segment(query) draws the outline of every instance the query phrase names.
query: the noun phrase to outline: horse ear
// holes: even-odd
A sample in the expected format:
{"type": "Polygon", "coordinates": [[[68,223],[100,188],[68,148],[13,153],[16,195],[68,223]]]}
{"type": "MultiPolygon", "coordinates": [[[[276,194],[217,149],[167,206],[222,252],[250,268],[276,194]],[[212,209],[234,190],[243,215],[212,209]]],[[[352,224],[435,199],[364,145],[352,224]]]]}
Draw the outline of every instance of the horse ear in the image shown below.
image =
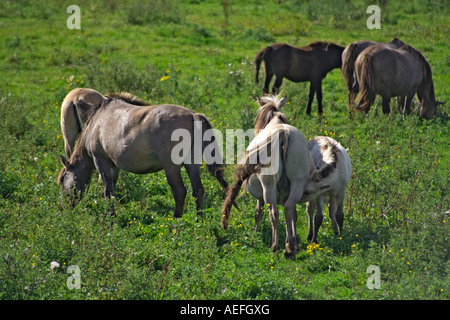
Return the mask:
{"type": "Polygon", "coordinates": [[[69,166],[69,163],[67,159],[64,157],[66,156],[60,155],[59,156],[63,165],[67,170],[69,166]]]}
{"type": "Polygon", "coordinates": [[[258,95],[257,98],[257,102],[259,106],[262,106],[263,101],[262,100],[258,95]]]}
{"type": "Polygon", "coordinates": [[[279,105],[278,110],[282,110],[280,109],[286,104],[287,100],[287,96],[285,95],[280,101],[279,105]]]}

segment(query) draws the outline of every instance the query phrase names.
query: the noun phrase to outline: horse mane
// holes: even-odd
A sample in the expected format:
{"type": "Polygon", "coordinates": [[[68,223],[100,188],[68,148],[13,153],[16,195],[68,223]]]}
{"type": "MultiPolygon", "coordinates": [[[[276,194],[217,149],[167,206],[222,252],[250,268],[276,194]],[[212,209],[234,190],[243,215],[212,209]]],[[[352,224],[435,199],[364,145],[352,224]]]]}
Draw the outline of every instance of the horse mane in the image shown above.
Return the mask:
{"type": "Polygon", "coordinates": [[[399,48],[399,50],[402,50],[407,52],[411,54],[417,58],[421,63],[423,68],[425,81],[432,81],[432,73],[431,68],[428,62],[421,52],[413,47],[405,44],[405,45],[399,48]]]}
{"type": "Polygon", "coordinates": [[[316,48],[322,48],[326,51],[327,51],[329,47],[338,47],[342,49],[345,49],[345,47],[332,42],[320,41],[315,41],[310,43],[305,47],[301,49],[304,49],[306,51],[315,49],[316,48]]]}
{"type": "Polygon", "coordinates": [[[143,100],[135,96],[130,93],[126,92],[121,92],[117,93],[109,93],[105,96],[108,98],[116,98],[124,101],[130,104],[141,106],[148,106],[149,104],[143,100]]]}
{"type": "Polygon", "coordinates": [[[276,95],[267,95],[258,99],[260,106],[259,110],[254,122],[255,132],[258,134],[260,130],[264,129],[269,123],[271,121],[276,117],[283,123],[287,124],[288,120],[284,114],[280,112],[281,106],[281,102],[280,95],[274,96],[276,95]]]}
{"type": "Polygon", "coordinates": [[[388,43],[395,44],[399,47],[407,45],[404,42],[397,37],[394,37],[393,39],[388,42],[388,43]]]}
{"type": "Polygon", "coordinates": [[[399,50],[402,50],[407,52],[411,54],[417,58],[422,64],[429,66],[428,61],[427,63],[426,59],[420,51],[409,45],[405,44],[405,45],[399,48],[399,50]]]}
{"type": "Polygon", "coordinates": [[[323,41],[315,41],[313,42],[308,44],[308,46],[313,47],[317,47],[322,46],[320,47],[325,47],[331,44],[332,43],[330,43],[323,41]]]}
{"type": "Polygon", "coordinates": [[[339,149],[339,144],[335,141],[329,139],[325,137],[316,137],[314,143],[320,145],[321,163],[316,164],[319,171],[319,178],[322,179],[327,177],[334,172],[337,166],[338,157],[339,149]],[[323,163],[326,166],[322,166],[323,163]]]}

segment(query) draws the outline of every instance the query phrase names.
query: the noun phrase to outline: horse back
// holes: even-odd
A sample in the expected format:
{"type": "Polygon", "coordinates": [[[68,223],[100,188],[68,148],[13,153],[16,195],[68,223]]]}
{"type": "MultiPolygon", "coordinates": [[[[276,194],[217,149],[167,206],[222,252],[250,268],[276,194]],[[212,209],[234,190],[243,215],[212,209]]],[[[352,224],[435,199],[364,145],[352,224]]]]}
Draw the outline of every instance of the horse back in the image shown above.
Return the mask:
{"type": "Polygon", "coordinates": [[[315,61],[314,55],[311,50],[305,50],[302,48],[296,47],[283,43],[278,43],[270,46],[272,50],[266,59],[266,64],[268,64],[277,77],[285,77],[292,81],[297,81],[297,82],[310,80],[310,76],[314,67],[318,65],[315,61]]]}
{"type": "Polygon", "coordinates": [[[174,105],[135,106],[121,101],[113,101],[105,108],[101,108],[93,117],[89,130],[89,139],[86,144],[90,153],[95,157],[109,159],[118,167],[124,170],[136,173],[145,173],[159,171],[168,163],[172,163],[171,156],[172,147],[181,142],[172,140],[173,131],[179,129],[188,131],[192,140],[193,126],[193,111],[183,107],[174,105]]]}
{"type": "Polygon", "coordinates": [[[392,96],[398,96],[405,95],[419,85],[422,80],[423,74],[422,69],[416,58],[413,55],[406,51],[392,48],[385,46],[372,46],[362,52],[372,56],[372,64],[374,79],[379,92],[382,87],[392,96]]]}

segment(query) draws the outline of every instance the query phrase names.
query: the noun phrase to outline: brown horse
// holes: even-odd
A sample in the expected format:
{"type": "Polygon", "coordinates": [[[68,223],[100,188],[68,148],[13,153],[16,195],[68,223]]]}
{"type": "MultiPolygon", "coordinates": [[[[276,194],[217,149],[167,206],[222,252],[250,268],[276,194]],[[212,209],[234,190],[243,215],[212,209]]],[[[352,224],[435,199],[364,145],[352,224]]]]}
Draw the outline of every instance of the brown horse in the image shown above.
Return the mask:
{"type": "Polygon", "coordinates": [[[417,50],[410,46],[406,45],[398,49],[394,49],[384,46],[375,45],[367,48],[360,54],[355,63],[355,71],[360,87],[358,110],[364,111],[368,112],[375,99],[376,93],[382,96],[383,113],[390,114],[390,109],[389,105],[391,97],[398,96],[402,97],[400,101],[404,101],[403,112],[409,111],[411,102],[416,92],[421,104],[418,114],[422,118],[431,119],[437,111],[437,106],[441,102],[437,102],[435,98],[431,67],[421,53],[417,50]]]}
{"type": "Polygon", "coordinates": [[[307,115],[311,113],[311,106],[315,93],[318,101],[318,112],[323,114],[322,103],[322,80],[326,77],[327,73],[336,68],[340,68],[342,64],[342,53],[346,47],[332,43],[322,42],[314,42],[304,47],[296,47],[283,43],[273,44],[259,51],[256,56],[254,61],[255,69],[255,82],[259,82],[259,71],[262,60],[264,61],[265,73],[265,82],[263,88],[263,93],[268,93],[270,82],[275,73],[276,78],[272,90],[272,94],[277,94],[282,83],[283,77],[295,82],[310,81],[310,86],[309,97],[306,110],[307,115]]]}
{"type": "MultiPolygon", "coordinates": [[[[64,194],[68,194],[76,199],[82,196],[90,180],[94,168],[98,169],[104,184],[104,195],[106,199],[114,196],[116,183],[120,169],[137,174],[143,174],[157,172],[161,170],[165,171],[166,177],[175,199],[175,217],[180,217],[183,212],[186,191],[181,174],[181,166],[185,167],[191,182],[198,213],[201,213],[204,191],[200,177],[201,156],[206,148],[212,144],[218,153],[217,141],[197,143],[191,137],[200,134],[203,138],[203,133],[207,130],[212,130],[211,126],[206,117],[181,106],[171,105],[138,106],[127,103],[123,98],[107,98],[101,105],[97,105],[92,108],[87,116],[87,123],[78,140],[69,160],[61,156],[64,167],[59,176],[58,181],[62,188],[64,194]],[[187,150],[183,150],[183,156],[176,155],[178,160],[174,160],[173,149],[180,143],[173,139],[175,130],[181,130],[185,135],[182,140],[183,143],[187,141],[187,150]],[[201,151],[199,161],[194,155],[201,151]],[[75,188],[76,193],[69,192],[75,188]],[[200,133],[193,132],[200,129],[200,133]]],[[[223,162],[221,155],[216,153],[213,162],[205,159],[208,170],[219,182],[225,190],[228,186],[223,176],[223,170],[220,166],[223,162]]]]}
{"type": "Polygon", "coordinates": [[[371,46],[376,45],[384,45],[396,49],[401,47],[406,44],[399,39],[395,37],[390,41],[386,43],[381,43],[367,40],[363,40],[349,44],[345,49],[342,54],[342,73],[346,82],[349,93],[348,95],[349,101],[349,110],[351,110],[353,105],[354,100],[359,90],[358,82],[354,73],[354,68],[355,62],[357,58],[362,51],[371,46]]]}
{"type": "Polygon", "coordinates": [[[61,108],[61,128],[65,146],[65,153],[67,157],[70,157],[75,145],[76,139],[84,128],[87,121],[87,115],[92,108],[96,105],[101,105],[104,100],[109,97],[119,97],[131,104],[139,105],[142,106],[148,104],[143,101],[128,93],[115,93],[104,95],[95,90],[88,88],[76,88],[68,93],[63,101],[61,108]]]}

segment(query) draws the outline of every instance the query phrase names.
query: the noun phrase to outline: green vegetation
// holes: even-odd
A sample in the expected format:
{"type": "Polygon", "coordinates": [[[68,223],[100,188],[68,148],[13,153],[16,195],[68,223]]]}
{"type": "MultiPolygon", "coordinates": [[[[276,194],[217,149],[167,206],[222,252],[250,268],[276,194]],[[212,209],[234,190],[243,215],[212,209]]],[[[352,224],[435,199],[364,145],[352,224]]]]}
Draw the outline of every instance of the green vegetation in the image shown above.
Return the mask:
{"type": "MultiPolygon", "coordinates": [[[[366,8],[372,1],[354,0],[345,2],[296,0],[274,1],[81,1],[76,2],[81,10],[81,30],[66,28],[68,2],[63,5],[58,1],[37,2],[21,0],[0,3],[0,268],[0,299],[449,299],[449,184],[450,180],[448,106],[450,95],[448,25],[449,9],[446,1],[381,1],[381,30],[368,30],[366,8]],[[240,211],[233,209],[228,230],[222,230],[220,224],[223,194],[218,183],[204,170],[202,177],[207,195],[203,220],[197,221],[194,199],[188,195],[184,216],[178,220],[173,218],[173,198],[163,173],[141,176],[121,172],[116,200],[116,218],[106,217],[107,207],[103,200],[101,183],[95,177],[85,198],[74,208],[63,202],[56,180],[61,167],[58,156],[64,152],[59,122],[61,104],[67,92],[77,87],[91,87],[101,92],[128,91],[152,103],[174,103],[205,113],[216,129],[251,128],[256,112],[255,99],[262,89],[254,84],[252,60],[258,50],[274,42],[285,42],[300,46],[316,40],[332,41],[343,45],[362,39],[386,42],[396,36],[424,53],[432,68],[437,99],[445,102],[434,119],[425,122],[414,115],[402,117],[393,100],[391,116],[382,115],[379,97],[367,118],[361,113],[349,118],[345,85],[340,70],[334,70],[323,80],[324,115],[318,118],[316,101],[310,118],[305,113],[309,84],[284,81],[282,89],[290,99],[283,112],[308,139],[318,134],[332,136],[348,149],[354,171],[346,196],[344,230],[341,239],[333,235],[327,215],[319,233],[319,246],[308,246],[305,205],[298,205],[298,228],[301,252],[292,260],[270,250],[271,228],[267,213],[257,234],[252,230],[255,201],[245,193],[238,199],[240,211]],[[366,284],[370,264],[380,266],[381,288],[369,290],[366,284]],[[67,268],[72,265],[79,266],[81,273],[81,289],[69,289],[67,268]],[[50,269],[55,260],[60,267],[50,269]]],[[[280,246],[284,248],[284,217],[281,213],[280,246]]],[[[227,181],[233,181],[233,165],[227,167],[227,181]]]]}

